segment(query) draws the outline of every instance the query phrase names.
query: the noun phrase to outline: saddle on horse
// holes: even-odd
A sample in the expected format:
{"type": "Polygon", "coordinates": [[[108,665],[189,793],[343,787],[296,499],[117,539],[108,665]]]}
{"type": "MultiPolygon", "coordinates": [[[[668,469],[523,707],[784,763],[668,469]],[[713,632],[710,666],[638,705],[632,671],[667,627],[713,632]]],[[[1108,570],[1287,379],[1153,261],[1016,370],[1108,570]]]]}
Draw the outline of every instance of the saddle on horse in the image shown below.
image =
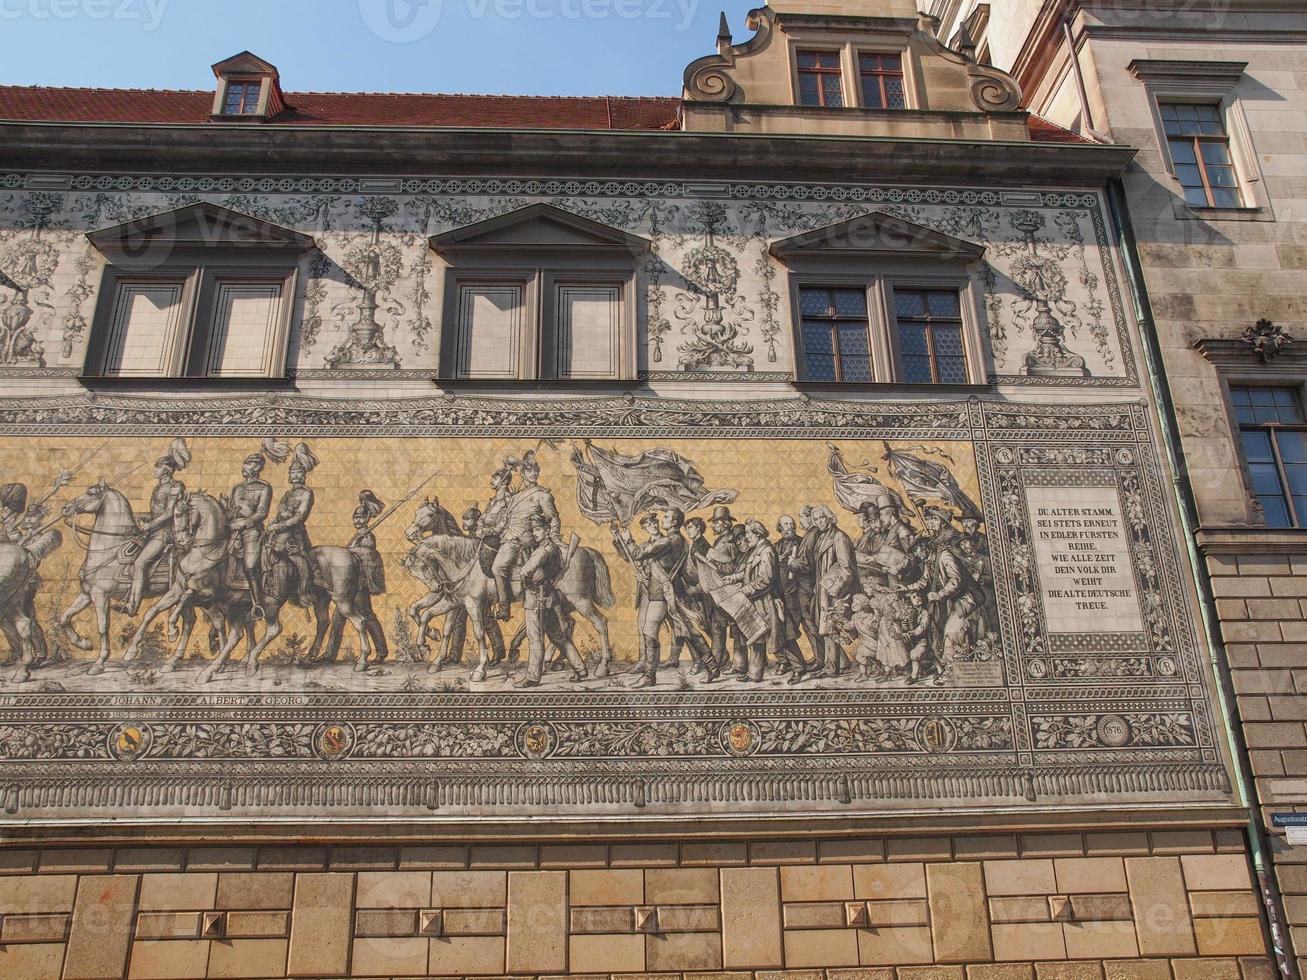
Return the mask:
{"type": "MultiPolygon", "coordinates": [[[[147,571],[145,583],[148,590],[160,594],[167,591],[172,578],[173,566],[173,559],[170,551],[166,550],[154,559],[147,571]]],[[[116,580],[130,586],[137,557],[144,548],[145,542],[144,538],[132,538],[124,543],[117,552],[116,580]]]]}

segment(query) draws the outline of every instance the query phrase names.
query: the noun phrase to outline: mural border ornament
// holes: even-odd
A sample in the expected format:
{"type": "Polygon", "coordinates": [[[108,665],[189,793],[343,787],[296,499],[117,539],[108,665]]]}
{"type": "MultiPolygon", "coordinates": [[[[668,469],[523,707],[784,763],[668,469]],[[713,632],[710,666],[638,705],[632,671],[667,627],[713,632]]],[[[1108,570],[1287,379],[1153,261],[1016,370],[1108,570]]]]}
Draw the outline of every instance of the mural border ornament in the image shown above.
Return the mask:
{"type": "Polygon", "coordinates": [[[1231,790],[1160,468],[1154,453],[1146,406],[1137,402],[1048,406],[985,400],[884,404],[791,399],[726,403],[624,398],[574,399],[528,406],[506,399],[333,400],[279,397],[206,399],[160,410],[155,400],[128,397],[0,400],[0,433],[11,438],[76,435],[155,435],[163,425],[200,436],[287,433],[317,437],[388,433],[416,437],[701,438],[709,425],[714,439],[966,440],[974,445],[983,512],[994,517],[993,561],[998,598],[1007,686],[821,689],[470,692],[465,690],[270,694],[146,693],[130,695],[0,690],[0,785],[9,821],[85,819],[127,805],[152,818],[341,819],[387,807],[393,816],[425,820],[533,816],[549,805],[559,819],[709,814],[728,804],[742,814],[912,813],[1006,804],[1024,807],[1100,806],[1103,793],[1116,804],[1224,804],[1231,790]],[[1133,497],[1124,511],[1137,564],[1147,550],[1169,658],[1175,666],[1138,676],[1112,668],[1141,654],[1094,649],[1089,672],[1026,671],[1028,661],[1048,658],[1022,644],[1020,518],[1010,498],[1013,474],[1044,472],[1046,481],[1097,471],[1084,461],[1105,465],[1105,477],[1133,497]],[[125,724],[138,734],[121,744],[125,724]]]}

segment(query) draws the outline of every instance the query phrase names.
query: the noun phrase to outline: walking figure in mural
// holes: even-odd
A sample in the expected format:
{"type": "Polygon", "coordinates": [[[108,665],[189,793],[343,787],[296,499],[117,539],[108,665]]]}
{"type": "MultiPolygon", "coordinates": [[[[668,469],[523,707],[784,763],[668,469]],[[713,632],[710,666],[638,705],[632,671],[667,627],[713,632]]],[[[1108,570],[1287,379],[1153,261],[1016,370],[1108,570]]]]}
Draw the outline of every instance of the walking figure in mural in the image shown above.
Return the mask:
{"type": "Polygon", "coordinates": [[[513,686],[520,688],[539,687],[543,673],[546,637],[562,651],[573,671],[570,680],[580,682],[590,675],[571,638],[572,625],[570,612],[557,586],[563,570],[570,562],[578,542],[574,536],[568,554],[564,555],[555,539],[555,530],[548,519],[538,513],[528,518],[528,534],[520,543],[526,559],[522,572],[525,624],[529,645],[529,657],[525,673],[513,686]]]}
{"type": "Polygon", "coordinates": [[[242,482],[233,487],[228,499],[229,526],[231,535],[229,546],[230,556],[239,561],[252,595],[254,619],[260,619],[264,616],[262,592],[264,525],[270,513],[274,490],[261,476],[268,460],[281,465],[290,455],[290,447],[273,439],[265,439],[259,451],[247,456],[242,465],[242,482]]]}
{"type": "MultiPolygon", "coordinates": [[[[41,582],[39,571],[40,562],[59,547],[62,538],[58,531],[41,526],[41,520],[45,515],[44,500],[28,506],[28,488],[23,483],[9,483],[0,488],[0,629],[9,644],[12,662],[17,664],[13,680],[20,684],[30,679],[31,671],[43,663],[49,652],[44,632],[36,616],[35,601],[41,582]]],[[[56,489],[62,485],[56,480],[56,489]]]]}
{"type": "Polygon", "coordinates": [[[139,527],[145,538],[133,562],[131,585],[123,607],[126,614],[133,617],[138,613],[141,602],[146,596],[146,580],[153,568],[167,553],[172,542],[173,509],[186,490],[184,484],[175,478],[175,474],[188,466],[191,460],[191,453],[184,439],[178,438],[173,441],[168,450],[155,464],[155,475],[158,482],[151,495],[149,517],[140,522],[139,527]]]}
{"type": "MultiPolygon", "coordinates": [[[[389,657],[389,647],[384,629],[373,608],[373,597],[383,595],[386,590],[384,563],[378,550],[375,530],[396,508],[386,513],[386,506],[372,490],[366,489],[359,493],[359,503],[352,515],[352,524],[355,530],[346,548],[355,559],[360,569],[359,587],[354,599],[354,606],[361,615],[376,655],[372,664],[384,663],[389,657]]],[[[346,620],[338,608],[333,612],[324,654],[321,660],[302,660],[302,666],[312,666],[320,663],[335,662],[339,656],[346,620]]]]}

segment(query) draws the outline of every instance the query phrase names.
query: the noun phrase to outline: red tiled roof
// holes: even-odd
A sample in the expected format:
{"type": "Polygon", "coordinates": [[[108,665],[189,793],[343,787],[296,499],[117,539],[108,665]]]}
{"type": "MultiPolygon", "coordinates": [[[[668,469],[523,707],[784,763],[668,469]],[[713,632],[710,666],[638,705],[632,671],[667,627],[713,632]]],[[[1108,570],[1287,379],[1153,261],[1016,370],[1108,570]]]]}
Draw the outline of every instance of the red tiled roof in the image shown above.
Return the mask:
{"type": "Polygon", "coordinates": [[[1027,123],[1032,141],[1059,143],[1090,143],[1094,142],[1083,137],[1076,133],[1048,121],[1038,116],[1032,114],[1028,116],[1027,123]]]}
{"type": "MultiPolygon", "coordinates": [[[[345,93],[285,93],[287,108],[272,121],[279,125],[408,126],[617,130],[655,130],[677,128],[680,99],[655,98],[345,93]]],[[[213,107],[212,91],[134,90],[0,86],[0,119],[14,121],[198,124],[207,122],[213,107]]]]}
{"type": "MultiPolygon", "coordinates": [[[[285,93],[287,108],[272,121],[277,125],[482,127],[575,130],[670,130],[679,128],[680,99],[664,97],[584,97],[355,93],[285,93]]],[[[17,121],[167,124],[201,124],[209,121],[213,100],[211,91],[145,90],[0,86],[0,120],[17,121]]],[[[1032,114],[1027,120],[1032,141],[1060,143],[1093,142],[1032,114]]]]}

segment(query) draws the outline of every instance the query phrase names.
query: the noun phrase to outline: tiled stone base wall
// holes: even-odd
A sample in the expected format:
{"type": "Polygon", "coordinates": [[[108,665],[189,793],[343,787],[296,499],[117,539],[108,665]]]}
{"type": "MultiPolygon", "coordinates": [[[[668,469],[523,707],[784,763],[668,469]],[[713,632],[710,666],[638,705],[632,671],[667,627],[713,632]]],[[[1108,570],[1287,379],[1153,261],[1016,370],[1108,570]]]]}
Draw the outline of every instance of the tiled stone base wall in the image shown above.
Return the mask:
{"type": "MultiPolygon", "coordinates": [[[[1307,555],[1212,555],[1207,560],[1243,729],[1265,825],[1271,830],[1272,812],[1307,811],[1307,555]]],[[[1290,848],[1282,835],[1273,838],[1275,874],[1284,898],[1285,914],[1295,950],[1301,955],[1307,950],[1307,847],[1290,848]]],[[[1307,966],[1307,958],[1300,958],[1300,970],[1307,966]]]]}
{"type": "Polygon", "coordinates": [[[666,843],[427,846],[245,846],[173,848],[0,850],[0,976],[6,980],[180,980],[184,978],[457,977],[652,974],[676,980],[682,975],[727,973],[739,980],[919,980],[1270,980],[1271,973],[1243,838],[1232,830],[1175,831],[666,843]]]}

